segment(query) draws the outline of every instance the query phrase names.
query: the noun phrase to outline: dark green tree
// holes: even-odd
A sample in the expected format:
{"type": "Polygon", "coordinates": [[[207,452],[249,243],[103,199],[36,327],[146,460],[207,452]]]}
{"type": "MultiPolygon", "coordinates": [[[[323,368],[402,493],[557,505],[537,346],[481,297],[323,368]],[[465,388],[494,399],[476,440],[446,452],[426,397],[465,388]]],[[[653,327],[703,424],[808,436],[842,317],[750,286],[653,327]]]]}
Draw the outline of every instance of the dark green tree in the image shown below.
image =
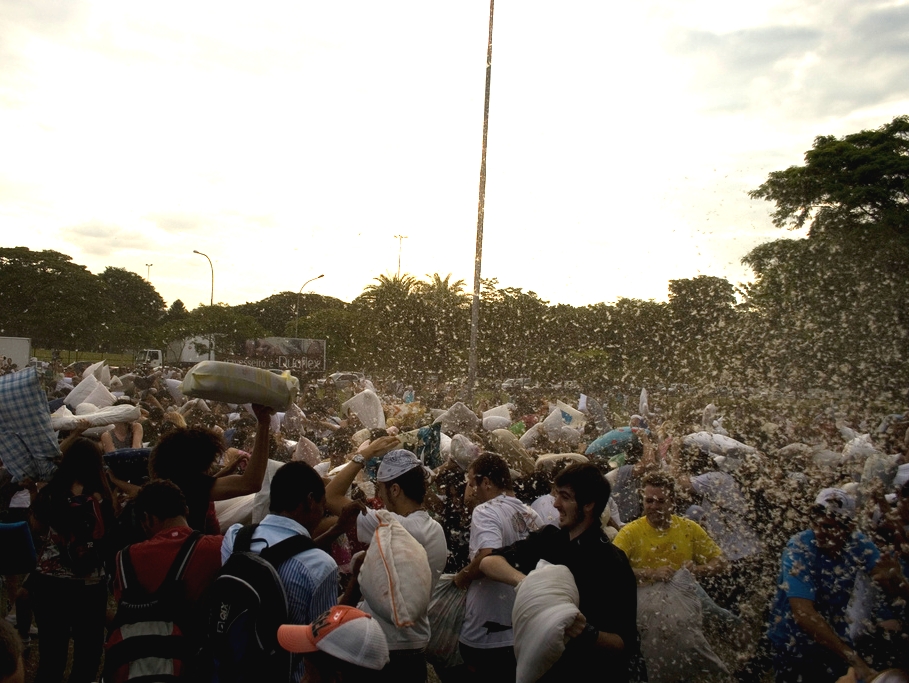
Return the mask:
{"type": "Polygon", "coordinates": [[[831,233],[856,232],[898,236],[903,240],[909,239],[909,116],[902,115],[875,130],[866,130],[840,138],[832,136],[820,136],[816,138],[812,149],[806,152],[804,165],[773,172],[762,185],[750,193],[750,197],[764,199],[777,204],[772,216],[774,224],[781,227],[799,228],[809,224],[811,237],[831,233]]]}
{"type": "Polygon", "coordinates": [[[612,321],[612,344],[616,349],[616,385],[644,386],[674,381],[674,362],[673,344],[667,304],[650,300],[619,298],[614,307],[612,321]]]}
{"type": "Polygon", "coordinates": [[[103,331],[101,342],[107,351],[115,351],[134,350],[151,343],[155,340],[157,328],[162,322],[165,312],[165,303],[152,285],[139,275],[121,268],[108,267],[97,277],[102,285],[103,331]]]}
{"type": "Polygon", "coordinates": [[[880,247],[883,240],[857,234],[794,240],[780,240],[756,247],[743,260],[755,270],[756,281],[745,289],[750,323],[744,330],[745,339],[760,340],[761,354],[749,353],[765,378],[779,385],[799,389],[818,387],[872,391],[890,387],[901,391],[909,382],[905,360],[909,350],[909,249],[893,238],[885,249],[880,247]]]}
{"type": "Polygon", "coordinates": [[[414,341],[432,361],[424,370],[436,374],[441,378],[463,377],[467,362],[467,354],[469,343],[469,316],[470,298],[464,291],[464,280],[451,281],[451,273],[443,278],[437,272],[431,276],[427,275],[428,280],[415,283],[413,294],[420,324],[414,327],[414,341]]]}
{"type": "Polygon", "coordinates": [[[512,287],[498,288],[498,281],[494,278],[482,280],[478,338],[478,364],[480,376],[492,378],[523,377],[534,377],[546,363],[546,358],[553,352],[546,342],[545,331],[548,311],[547,302],[540,299],[535,293],[512,287]]]}
{"type": "Polygon", "coordinates": [[[301,331],[303,320],[306,316],[325,309],[338,310],[345,308],[346,304],[337,298],[311,293],[305,293],[301,295],[296,292],[285,291],[271,296],[257,302],[248,302],[234,307],[238,312],[253,318],[262,326],[268,336],[295,336],[293,326],[288,332],[288,323],[294,320],[297,315],[301,318],[300,325],[301,331]]]}
{"type": "Polygon", "coordinates": [[[173,321],[182,319],[189,315],[189,312],[186,308],[185,304],[180,299],[176,299],[170,306],[165,316],[165,321],[173,321]]]}
{"type": "Polygon", "coordinates": [[[669,280],[668,310],[671,329],[672,379],[678,382],[714,382],[727,381],[725,371],[733,345],[736,297],[734,287],[724,278],[702,275],[691,279],[669,280]]]}
{"type": "Polygon", "coordinates": [[[70,256],[52,250],[32,251],[25,247],[0,248],[0,335],[30,337],[35,347],[81,350],[98,349],[107,322],[98,305],[104,298],[101,281],[83,266],[73,263],[70,256]]]}
{"type": "Polygon", "coordinates": [[[408,377],[415,369],[425,367],[430,351],[423,349],[416,333],[426,318],[413,292],[417,281],[413,276],[406,274],[399,276],[379,275],[351,304],[351,310],[357,320],[354,344],[364,368],[374,368],[381,373],[401,378],[408,377]]]}
{"type": "MultiPolygon", "coordinates": [[[[298,332],[302,338],[326,340],[326,370],[330,372],[366,367],[359,358],[357,344],[358,316],[351,308],[323,308],[312,313],[300,320],[298,332]]],[[[290,321],[284,331],[284,336],[293,337],[295,333],[295,323],[290,321]]]]}
{"type": "Polygon", "coordinates": [[[236,308],[221,304],[213,306],[199,306],[186,316],[179,319],[167,321],[160,330],[159,341],[162,347],[174,341],[194,337],[212,338],[216,354],[243,355],[245,340],[264,336],[264,330],[255,319],[238,312],[236,308]]]}
{"type": "Polygon", "coordinates": [[[909,381],[905,360],[909,349],[909,124],[909,117],[901,116],[878,129],[835,138],[828,136],[817,138],[805,157],[805,165],[771,173],[766,182],[750,194],[775,203],[774,224],[783,227],[811,226],[807,240],[781,240],[758,246],[742,260],[754,269],[757,280],[745,289],[747,313],[740,337],[742,353],[761,369],[764,377],[795,388],[826,387],[869,391],[889,389],[903,394],[909,381]],[[764,346],[759,351],[747,343],[748,336],[759,334],[764,346]]]}

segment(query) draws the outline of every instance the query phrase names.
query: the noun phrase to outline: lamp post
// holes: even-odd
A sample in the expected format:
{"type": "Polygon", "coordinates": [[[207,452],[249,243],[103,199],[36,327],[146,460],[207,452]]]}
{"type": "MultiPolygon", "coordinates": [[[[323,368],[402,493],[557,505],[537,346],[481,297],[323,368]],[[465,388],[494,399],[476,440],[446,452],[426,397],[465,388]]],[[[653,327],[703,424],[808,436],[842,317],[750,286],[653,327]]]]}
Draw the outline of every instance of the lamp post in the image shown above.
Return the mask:
{"type": "Polygon", "coordinates": [[[471,318],[468,377],[468,398],[472,400],[477,372],[477,345],[481,279],[481,269],[483,234],[485,206],[486,172],[486,160],[491,76],[493,37],[494,0],[490,0],[490,8],[488,32],[484,109],[482,144],[476,241],[474,283],[474,287],[471,310],[471,318]]]}
{"type": "Polygon", "coordinates": [[[147,280],[150,281],[150,268],[151,268],[153,264],[145,264],[147,267],[147,280]]]}
{"type": "Polygon", "coordinates": [[[402,243],[403,239],[407,239],[409,236],[399,235],[395,235],[394,237],[399,240],[399,247],[398,262],[397,277],[400,278],[401,264],[401,255],[402,243]]]}
{"type": "Polygon", "coordinates": [[[310,283],[325,276],[321,274],[317,276],[306,281],[301,287],[298,294],[297,304],[295,310],[295,338],[298,337],[299,315],[299,311],[300,297],[304,288],[310,283]]]}
{"type": "MultiPolygon", "coordinates": [[[[208,260],[211,270],[211,287],[210,306],[213,307],[214,276],[213,265],[208,255],[201,252],[197,250],[193,250],[193,253],[204,256],[208,260]]],[[[213,340],[210,335],[209,342],[209,348],[208,352],[209,360],[212,360],[213,340]]]]}

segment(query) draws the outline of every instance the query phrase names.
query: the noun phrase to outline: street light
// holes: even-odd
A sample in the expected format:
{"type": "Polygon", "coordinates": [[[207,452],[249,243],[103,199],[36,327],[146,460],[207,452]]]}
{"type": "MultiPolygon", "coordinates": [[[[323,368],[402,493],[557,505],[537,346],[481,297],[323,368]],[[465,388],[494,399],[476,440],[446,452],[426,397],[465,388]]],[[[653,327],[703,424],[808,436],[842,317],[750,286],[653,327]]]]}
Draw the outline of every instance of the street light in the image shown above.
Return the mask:
{"type": "MultiPolygon", "coordinates": [[[[213,306],[214,277],[213,265],[208,255],[194,249],[192,253],[204,256],[208,261],[210,265],[211,271],[211,287],[210,306],[214,307],[213,306]]],[[[209,342],[209,348],[208,352],[209,360],[212,360],[213,340],[210,335],[209,342]]]]}
{"type": "Polygon", "coordinates": [[[151,268],[153,264],[145,264],[147,267],[147,280],[150,281],[150,268],[151,268]]]}
{"type": "Polygon", "coordinates": [[[397,273],[397,277],[400,278],[401,264],[401,256],[402,240],[408,238],[408,236],[400,235],[395,235],[394,237],[399,240],[398,268],[397,273]]]}
{"type": "Polygon", "coordinates": [[[298,293],[298,297],[296,306],[295,311],[295,338],[298,338],[299,312],[300,297],[304,288],[310,283],[325,276],[321,274],[317,276],[306,281],[301,287],[298,293]]]}
{"type": "Polygon", "coordinates": [[[208,255],[201,252],[197,250],[193,250],[193,253],[204,256],[208,261],[210,265],[211,271],[211,290],[210,305],[213,306],[214,277],[214,273],[213,266],[211,260],[208,255]]]}

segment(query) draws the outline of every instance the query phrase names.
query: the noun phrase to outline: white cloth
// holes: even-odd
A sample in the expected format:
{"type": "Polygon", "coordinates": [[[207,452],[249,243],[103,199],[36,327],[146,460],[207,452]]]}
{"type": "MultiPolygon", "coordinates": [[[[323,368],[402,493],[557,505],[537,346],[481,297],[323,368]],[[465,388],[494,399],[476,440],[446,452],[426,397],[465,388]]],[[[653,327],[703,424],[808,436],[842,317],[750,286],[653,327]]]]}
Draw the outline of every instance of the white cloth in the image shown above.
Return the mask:
{"type": "MultiPolygon", "coordinates": [[[[426,511],[418,510],[406,516],[394,515],[396,520],[425,548],[432,574],[432,587],[434,588],[445,567],[448,553],[444,532],[440,524],[430,517],[426,511]]],[[[373,613],[366,602],[362,602],[359,607],[364,611],[373,615],[381,626],[388,642],[389,650],[419,649],[425,647],[429,641],[430,632],[428,616],[424,615],[413,627],[399,628],[385,621],[373,613]]],[[[358,539],[364,543],[369,543],[372,538],[379,523],[378,517],[375,510],[367,510],[365,514],[357,516],[357,525],[358,539]]]]}
{"type": "MultiPolygon", "coordinates": [[[[460,641],[471,647],[485,649],[513,646],[514,634],[512,628],[512,612],[515,594],[513,587],[484,577],[473,581],[468,588],[465,617],[461,632],[460,641]]],[[[516,498],[502,494],[491,500],[477,505],[472,514],[468,557],[472,560],[480,550],[505,547],[525,538],[529,532],[542,528],[544,524],[539,514],[516,498]]]]}

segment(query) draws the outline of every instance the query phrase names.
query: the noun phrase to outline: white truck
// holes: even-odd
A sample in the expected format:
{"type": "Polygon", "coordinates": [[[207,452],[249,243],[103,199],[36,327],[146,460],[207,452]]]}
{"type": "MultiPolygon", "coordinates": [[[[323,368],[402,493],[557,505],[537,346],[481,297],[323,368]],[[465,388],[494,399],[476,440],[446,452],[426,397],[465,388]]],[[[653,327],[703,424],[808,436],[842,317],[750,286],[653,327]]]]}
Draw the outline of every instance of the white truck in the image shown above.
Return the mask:
{"type": "Polygon", "coordinates": [[[216,360],[213,343],[208,337],[198,336],[172,342],[163,349],[141,349],[136,356],[136,365],[144,365],[154,368],[165,366],[182,367],[192,366],[203,360],[216,360]]]}
{"type": "Polygon", "coordinates": [[[0,337],[0,362],[4,367],[0,368],[0,373],[8,371],[14,366],[16,370],[21,370],[27,367],[31,359],[31,341],[29,338],[9,337],[0,337]]]}

